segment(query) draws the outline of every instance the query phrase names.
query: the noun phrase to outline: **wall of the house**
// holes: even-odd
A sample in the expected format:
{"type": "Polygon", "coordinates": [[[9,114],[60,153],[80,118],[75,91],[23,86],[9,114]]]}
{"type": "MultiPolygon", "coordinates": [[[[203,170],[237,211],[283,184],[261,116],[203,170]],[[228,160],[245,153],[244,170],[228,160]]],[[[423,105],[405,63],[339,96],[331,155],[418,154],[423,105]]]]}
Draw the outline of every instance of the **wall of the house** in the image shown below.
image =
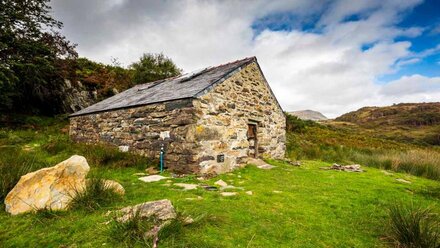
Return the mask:
{"type": "Polygon", "coordinates": [[[187,135],[187,141],[198,143],[199,145],[196,157],[202,173],[222,173],[233,169],[246,161],[249,153],[249,144],[247,136],[248,123],[257,121],[258,153],[258,157],[284,158],[285,150],[285,118],[284,114],[271,93],[257,64],[253,62],[223,82],[219,84],[206,94],[193,101],[197,115],[197,123],[192,125],[187,135]],[[225,160],[220,163],[216,161],[219,154],[224,154],[225,160]]]}
{"type": "Polygon", "coordinates": [[[193,171],[197,172],[199,167],[196,162],[194,153],[197,149],[198,143],[187,141],[186,137],[189,125],[196,122],[195,110],[191,100],[179,100],[170,102],[161,103],[138,107],[73,117],[70,118],[70,136],[74,141],[90,143],[106,143],[118,146],[122,148],[145,156],[158,158],[160,150],[161,144],[165,144],[166,152],[165,160],[167,167],[177,172],[183,173],[193,171]]]}

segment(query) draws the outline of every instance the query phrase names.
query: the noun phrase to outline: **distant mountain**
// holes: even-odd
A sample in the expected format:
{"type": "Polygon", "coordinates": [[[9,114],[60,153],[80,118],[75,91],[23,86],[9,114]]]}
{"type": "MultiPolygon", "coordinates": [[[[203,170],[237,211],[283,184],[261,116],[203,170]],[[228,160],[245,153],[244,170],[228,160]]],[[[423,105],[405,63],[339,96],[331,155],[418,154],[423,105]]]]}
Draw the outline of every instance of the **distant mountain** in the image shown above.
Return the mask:
{"type": "Polygon", "coordinates": [[[356,111],[347,113],[335,119],[335,122],[347,122],[352,123],[364,128],[374,131],[374,134],[385,138],[414,143],[440,145],[440,101],[433,103],[403,103],[382,107],[364,107],[356,111]]]}
{"type": "Polygon", "coordinates": [[[405,126],[409,127],[432,126],[440,124],[440,102],[434,103],[402,103],[384,107],[364,107],[356,111],[347,113],[335,119],[337,121],[342,121],[354,123],[367,127],[386,126],[405,126]]]}
{"type": "Polygon", "coordinates": [[[304,120],[309,120],[318,121],[327,120],[328,118],[321,113],[317,111],[309,110],[303,110],[299,111],[295,111],[287,112],[290,114],[296,116],[301,119],[304,120]]]}

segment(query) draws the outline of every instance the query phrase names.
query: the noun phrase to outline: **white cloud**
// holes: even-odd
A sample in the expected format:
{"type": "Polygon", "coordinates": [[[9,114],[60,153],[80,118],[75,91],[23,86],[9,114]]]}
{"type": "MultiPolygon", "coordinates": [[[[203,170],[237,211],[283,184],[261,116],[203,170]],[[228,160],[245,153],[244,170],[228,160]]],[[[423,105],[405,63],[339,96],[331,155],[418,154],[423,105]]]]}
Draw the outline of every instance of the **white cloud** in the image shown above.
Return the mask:
{"type": "MultiPolygon", "coordinates": [[[[312,109],[320,111],[331,117],[368,105],[381,105],[393,103],[394,100],[423,101],[429,98],[435,100],[439,92],[432,93],[425,85],[415,90],[409,86],[405,77],[384,87],[375,83],[378,76],[394,72],[406,64],[413,63],[425,55],[410,53],[410,42],[394,42],[395,38],[404,36],[411,37],[419,35],[423,29],[416,27],[405,29],[394,26],[402,14],[418,4],[419,0],[401,2],[392,0],[333,1],[323,0],[318,5],[316,1],[300,0],[286,1],[199,1],[195,0],[179,1],[151,1],[115,0],[110,3],[95,0],[89,1],[54,1],[54,13],[65,25],[64,32],[68,38],[79,44],[78,48],[80,55],[104,62],[109,62],[111,57],[117,57],[125,66],[136,60],[144,52],[162,52],[171,58],[186,71],[226,62],[244,57],[256,55],[263,70],[277,97],[285,110],[312,109]],[[319,32],[295,30],[289,31],[275,31],[265,30],[256,36],[251,25],[256,19],[280,12],[290,12],[299,18],[306,18],[323,13],[319,21],[319,32]],[[360,20],[345,22],[341,21],[353,15],[358,15],[360,20]],[[360,48],[366,44],[373,44],[370,49],[364,51],[360,48]],[[407,89],[401,90],[404,84],[407,89]],[[406,98],[399,98],[402,94],[406,98]]],[[[430,79],[418,76],[411,79],[411,85],[430,79]]]]}
{"type": "Polygon", "coordinates": [[[440,77],[436,77],[430,78],[416,74],[409,76],[404,76],[397,80],[390,82],[381,88],[381,93],[386,96],[400,96],[398,97],[406,96],[410,96],[416,94],[424,94],[428,93],[432,94],[433,93],[440,94],[440,77]]]}

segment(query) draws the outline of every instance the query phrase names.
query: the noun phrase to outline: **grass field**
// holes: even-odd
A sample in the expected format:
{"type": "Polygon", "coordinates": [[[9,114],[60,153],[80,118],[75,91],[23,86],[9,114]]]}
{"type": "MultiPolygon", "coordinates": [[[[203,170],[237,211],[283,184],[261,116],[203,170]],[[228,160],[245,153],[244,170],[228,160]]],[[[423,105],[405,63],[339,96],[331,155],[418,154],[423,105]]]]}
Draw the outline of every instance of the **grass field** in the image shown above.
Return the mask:
{"type": "Polygon", "coordinates": [[[346,163],[357,163],[368,166],[393,170],[403,172],[436,180],[440,180],[440,146],[424,146],[376,137],[374,131],[349,123],[326,123],[320,124],[313,122],[300,120],[290,116],[288,119],[287,127],[291,130],[287,133],[287,156],[294,160],[298,159],[321,160],[329,162],[346,163]]]}
{"type": "MultiPolygon", "coordinates": [[[[70,143],[67,135],[65,120],[39,118],[24,121],[25,125],[0,129],[0,168],[5,175],[24,165],[30,170],[53,165],[75,154],[84,155],[92,168],[91,174],[118,181],[123,185],[126,191],[124,198],[92,211],[78,209],[65,212],[45,212],[15,216],[9,216],[1,205],[0,216],[0,247],[126,247],[115,239],[111,224],[103,224],[112,219],[105,213],[130,205],[152,200],[169,199],[180,213],[192,216],[197,222],[187,226],[171,229],[170,234],[160,240],[159,247],[390,247],[388,226],[389,220],[388,207],[405,203],[412,203],[422,207],[431,207],[435,213],[440,213],[440,187],[439,182],[415,176],[368,167],[364,173],[339,172],[319,169],[331,165],[332,157],[326,157],[327,162],[302,159],[302,167],[295,167],[279,161],[268,161],[277,167],[271,170],[262,170],[250,165],[242,169],[204,181],[199,181],[193,176],[168,179],[172,182],[163,181],[151,183],[140,182],[135,175],[154,163],[142,157],[118,152],[113,148],[70,143]],[[243,189],[236,189],[238,196],[224,197],[217,191],[207,191],[200,189],[185,191],[171,184],[179,182],[212,184],[219,179],[243,189]],[[399,182],[398,178],[409,180],[411,184],[399,182]],[[245,191],[253,191],[249,196],[245,191]]],[[[142,243],[136,247],[146,247],[142,243]]]]}
{"type": "MultiPolygon", "coordinates": [[[[322,170],[318,168],[329,164],[313,161],[307,161],[299,168],[273,161],[278,167],[271,170],[262,170],[252,166],[210,180],[205,183],[211,184],[220,178],[232,185],[243,187],[237,196],[223,197],[217,192],[206,191],[202,189],[187,191],[171,186],[163,186],[167,182],[143,183],[132,174],[141,171],[133,168],[113,169],[100,169],[104,176],[121,182],[127,193],[124,199],[94,212],[72,211],[43,217],[30,214],[12,217],[2,211],[0,215],[0,242],[5,247],[74,247],[117,247],[121,245],[112,241],[109,225],[102,224],[111,218],[104,215],[109,210],[146,201],[162,199],[170,199],[178,210],[184,213],[201,219],[160,242],[160,247],[380,247],[386,247],[387,207],[397,202],[414,202],[440,210],[440,205],[434,193],[438,190],[438,182],[401,174],[386,175],[378,169],[370,168],[364,173],[353,173],[322,170]],[[395,178],[404,178],[413,184],[407,184],[398,182],[395,178]],[[248,190],[252,191],[253,195],[244,194],[248,190]],[[195,200],[200,195],[202,199],[195,200]]],[[[193,178],[170,179],[174,182],[195,182],[193,178]]]]}

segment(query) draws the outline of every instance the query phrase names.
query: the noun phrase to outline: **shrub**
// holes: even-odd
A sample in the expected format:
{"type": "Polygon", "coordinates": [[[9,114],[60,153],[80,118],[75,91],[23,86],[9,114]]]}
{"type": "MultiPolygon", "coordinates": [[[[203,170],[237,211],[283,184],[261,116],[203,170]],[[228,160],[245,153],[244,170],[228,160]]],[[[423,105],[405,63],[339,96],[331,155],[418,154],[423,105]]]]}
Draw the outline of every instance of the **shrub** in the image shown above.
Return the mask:
{"type": "Polygon", "coordinates": [[[305,130],[307,126],[314,126],[319,125],[315,122],[310,120],[303,120],[297,117],[287,113],[285,113],[286,119],[286,131],[289,132],[303,133],[305,130]]]}
{"type": "Polygon", "coordinates": [[[440,247],[440,223],[437,215],[436,215],[428,208],[417,207],[413,205],[395,204],[389,208],[390,221],[389,226],[390,237],[396,245],[397,247],[414,248],[436,248],[440,247]]]}
{"type": "Polygon", "coordinates": [[[112,189],[105,186],[105,180],[100,178],[95,178],[86,179],[87,180],[85,189],[76,189],[69,204],[69,209],[82,209],[88,211],[93,211],[117,201],[121,199],[121,196],[112,189]]]}

